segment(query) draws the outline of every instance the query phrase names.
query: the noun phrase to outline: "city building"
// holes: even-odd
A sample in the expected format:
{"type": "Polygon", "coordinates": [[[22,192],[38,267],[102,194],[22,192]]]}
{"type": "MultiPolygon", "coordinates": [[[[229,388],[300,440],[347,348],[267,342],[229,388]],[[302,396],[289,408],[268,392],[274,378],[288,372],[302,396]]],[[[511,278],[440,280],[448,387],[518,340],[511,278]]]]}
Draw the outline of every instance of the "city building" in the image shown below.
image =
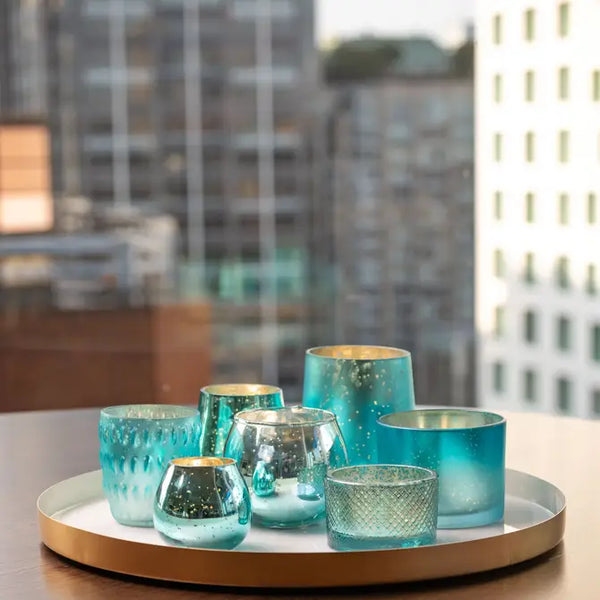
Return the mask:
{"type": "Polygon", "coordinates": [[[17,320],[6,312],[0,313],[0,412],[21,410],[93,407],[132,403],[195,404],[200,387],[211,382],[212,359],[210,307],[203,303],[191,303],[105,310],[92,309],[63,311],[51,310],[22,311],[17,320]]]}
{"type": "Polygon", "coordinates": [[[556,412],[582,417],[600,417],[600,310],[598,301],[600,202],[600,55],[596,51],[600,26],[600,5],[594,0],[499,0],[493,3],[479,2],[477,20],[477,140],[476,307],[478,383],[478,403],[489,408],[556,412]]]}
{"type": "MultiPolygon", "coordinates": [[[[235,380],[243,378],[285,385],[289,399],[299,400],[304,349],[314,331],[309,283],[315,270],[310,263],[315,186],[312,174],[317,118],[313,103],[318,86],[318,55],[314,41],[314,0],[83,0],[79,2],[31,2],[36,14],[27,21],[22,2],[3,4],[5,23],[33,23],[39,28],[34,37],[42,42],[47,70],[37,77],[46,93],[40,112],[48,117],[52,139],[53,190],[56,198],[90,197],[95,207],[135,207],[149,213],[174,215],[179,229],[177,282],[181,298],[208,298],[215,307],[215,343],[223,360],[215,368],[215,379],[235,380]]],[[[11,89],[18,89],[22,79],[3,62],[1,77],[11,81],[11,89]]],[[[0,40],[16,55],[17,33],[0,40]]]]}
{"type": "Polygon", "coordinates": [[[404,347],[412,352],[418,402],[425,404],[472,405],[474,401],[473,252],[473,81],[437,75],[437,69],[431,74],[422,71],[418,77],[408,75],[338,88],[332,114],[334,260],[338,268],[334,308],[336,340],[341,343],[363,343],[404,347]]]}
{"type": "Polygon", "coordinates": [[[49,231],[53,225],[53,202],[51,189],[49,139],[47,128],[41,123],[37,122],[0,119],[0,235],[49,231]]]}

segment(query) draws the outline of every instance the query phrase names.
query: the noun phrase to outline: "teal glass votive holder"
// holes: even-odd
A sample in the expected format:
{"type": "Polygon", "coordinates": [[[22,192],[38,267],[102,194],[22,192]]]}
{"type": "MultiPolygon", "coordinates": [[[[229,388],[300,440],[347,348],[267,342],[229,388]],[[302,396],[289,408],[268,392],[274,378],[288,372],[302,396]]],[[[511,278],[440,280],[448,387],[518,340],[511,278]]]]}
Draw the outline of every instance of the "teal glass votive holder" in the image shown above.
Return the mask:
{"type": "Polygon", "coordinates": [[[382,461],[399,464],[410,464],[435,470],[439,478],[438,511],[438,528],[462,528],[488,525],[503,519],[505,498],[505,449],[506,421],[501,415],[483,411],[449,408],[445,409],[425,409],[386,415],[379,419],[377,429],[379,455],[382,461]]]}
{"type": "Polygon", "coordinates": [[[151,527],[153,523],[153,507],[154,497],[164,471],[172,458],[198,455],[200,429],[199,413],[196,409],[184,406],[143,404],[115,406],[102,409],[98,427],[100,447],[99,457],[102,474],[103,491],[109,503],[111,512],[116,521],[124,525],[151,527]]]}
{"type": "Polygon", "coordinates": [[[213,384],[201,389],[198,408],[200,413],[202,424],[200,442],[200,455],[205,456],[222,456],[226,439],[233,422],[233,416],[240,411],[257,408],[276,408],[284,406],[283,394],[281,389],[274,386],[258,384],[213,384]]]}
{"type": "Polygon", "coordinates": [[[301,407],[287,407],[276,409],[255,409],[237,413],[225,446],[225,456],[236,460],[250,490],[254,523],[270,528],[293,528],[309,525],[323,519],[325,515],[325,503],[324,480],[329,469],[347,464],[347,455],[343,439],[334,415],[326,411],[301,407]]]}
{"type": "Polygon", "coordinates": [[[325,480],[328,545],[337,550],[366,550],[411,547],[435,543],[437,516],[437,476],[434,471],[413,466],[377,464],[345,467],[331,471],[325,480]]]}
{"type": "Polygon", "coordinates": [[[328,410],[336,415],[346,443],[350,464],[365,464],[381,462],[377,456],[376,421],[383,414],[414,409],[414,392],[411,353],[401,349],[377,346],[342,345],[317,347],[307,350],[305,360],[303,406],[328,410]]]}
{"type": "Polygon", "coordinates": [[[220,457],[189,457],[174,459],[169,463],[156,493],[154,505],[154,527],[167,538],[187,546],[217,549],[232,549],[242,542],[250,530],[251,508],[249,492],[234,460],[220,457]]]}

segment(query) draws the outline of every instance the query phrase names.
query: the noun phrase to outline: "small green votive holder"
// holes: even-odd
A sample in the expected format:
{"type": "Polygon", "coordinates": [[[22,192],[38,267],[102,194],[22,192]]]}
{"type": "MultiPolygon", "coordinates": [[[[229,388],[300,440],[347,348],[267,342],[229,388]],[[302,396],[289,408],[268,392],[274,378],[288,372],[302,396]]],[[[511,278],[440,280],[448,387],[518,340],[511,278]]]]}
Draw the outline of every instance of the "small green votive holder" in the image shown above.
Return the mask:
{"type": "Polygon", "coordinates": [[[366,550],[411,547],[435,543],[437,519],[437,474],[431,470],[414,466],[375,464],[345,467],[333,470],[327,476],[325,482],[326,514],[328,543],[334,550],[366,550]]]}
{"type": "Polygon", "coordinates": [[[275,386],[259,384],[231,383],[229,384],[212,384],[201,389],[198,407],[202,424],[200,439],[200,455],[205,456],[222,456],[227,437],[233,423],[233,416],[242,410],[279,408],[284,406],[284,402],[282,390],[275,386]]]}

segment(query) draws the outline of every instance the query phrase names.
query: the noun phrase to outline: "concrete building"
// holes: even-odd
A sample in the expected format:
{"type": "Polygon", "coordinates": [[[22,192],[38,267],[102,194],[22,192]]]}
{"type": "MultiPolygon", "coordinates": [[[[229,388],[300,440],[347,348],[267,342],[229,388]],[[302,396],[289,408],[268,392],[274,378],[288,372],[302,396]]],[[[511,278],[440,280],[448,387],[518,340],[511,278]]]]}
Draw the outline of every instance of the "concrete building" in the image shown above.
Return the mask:
{"type": "Polygon", "coordinates": [[[584,417],[600,416],[600,310],[598,290],[600,211],[600,56],[597,51],[600,26],[600,5],[594,0],[499,0],[493,3],[478,2],[477,107],[477,260],[478,402],[490,408],[557,412],[584,417]]]}
{"type": "MultiPolygon", "coordinates": [[[[287,385],[293,398],[299,399],[304,348],[310,335],[310,255],[312,211],[315,205],[312,172],[314,118],[312,102],[318,83],[313,0],[83,0],[79,2],[45,2],[38,39],[43,40],[47,65],[45,106],[52,134],[53,185],[56,198],[80,196],[91,198],[95,206],[139,207],[144,211],[175,216],[180,230],[178,281],[183,298],[209,297],[225,320],[214,327],[228,343],[221,354],[230,358],[215,368],[216,377],[231,380],[243,377],[287,385]],[[241,339],[253,339],[252,360],[242,365],[237,356],[241,339]],[[293,350],[278,332],[289,324],[294,333],[293,350]],[[292,286],[280,273],[288,269],[299,276],[292,286]],[[291,323],[280,324],[278,315],[283,311],[291,323]],[[253,331],[247,338],[236,334],[241,328],[253,331]],[[231,282],[241,271],[244,284],[231,282]]],[[[22,3],[11,2],[4,8],[13,23],[22,18],[22,3]]],[[[10,37],[0,43],[13,44],[10,37]]]]}
{"type": "Polygon", "coordinates": [[[447,76],[399,77],[339,90],[333,111],[334,261],[339,267],[335,305],[336,340],[341,343],[362,343],[399,346],[412,351],[418,402],[429,404],[471,405],[474,401],[473,362],[473,88],[471,80],[454,80],[447,76]]]}

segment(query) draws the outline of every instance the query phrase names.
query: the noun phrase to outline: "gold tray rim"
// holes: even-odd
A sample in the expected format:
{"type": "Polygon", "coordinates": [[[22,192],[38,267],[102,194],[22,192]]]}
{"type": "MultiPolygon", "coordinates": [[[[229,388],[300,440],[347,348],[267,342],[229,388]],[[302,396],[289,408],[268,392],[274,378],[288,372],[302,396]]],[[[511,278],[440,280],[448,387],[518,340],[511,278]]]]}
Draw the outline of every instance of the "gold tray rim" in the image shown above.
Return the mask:
{"type": "MultiPolygon", "coordinates": [[[[296,588],[343,587],[412,582],[478,573],[509,566],[534,558],[556,547],[563,538],[566,518],[566,501],[563,492],[551,483],[524,472],[507,469],[507,478],[530,478],[553,489],[557,496],[560,508],[549,518],[537,524],[511,532],[484,538],[411,548],[346,552],[281,553],[216,550],[157,545],[115,538],[83,530],[60,522],[43,510],[44,499],[54,487],[65,483],[68,478],[43,491],[37,501],[38,518],[42,542],[54,552],[78,563],[108,571],[145,578],[184,583],[232,587],[261,588],[296,588]]],[[[97,473],[93,471],[75,477],[97,473]]]]}

